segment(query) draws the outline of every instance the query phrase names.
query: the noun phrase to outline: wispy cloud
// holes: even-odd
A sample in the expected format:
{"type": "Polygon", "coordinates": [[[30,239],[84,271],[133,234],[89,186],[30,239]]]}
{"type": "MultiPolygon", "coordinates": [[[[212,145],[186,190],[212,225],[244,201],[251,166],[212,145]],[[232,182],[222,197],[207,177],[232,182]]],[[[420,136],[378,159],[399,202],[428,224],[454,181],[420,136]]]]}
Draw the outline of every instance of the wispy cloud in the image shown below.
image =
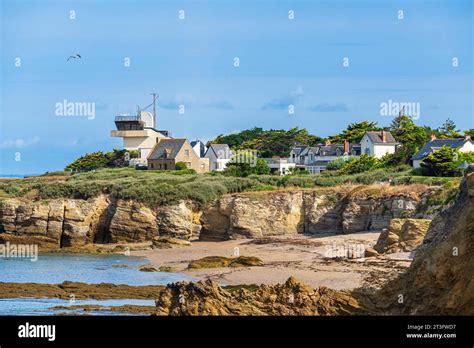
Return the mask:
{"type": "Polygon", "coordinates": [[[272,100],[264,104],[261,109],[263,110],[272,109],[278,109],[280,110],[288,108],[289,105],[295,105],[301,98],[304,94],[303,88],[299,85],[296,89],[291,91],[286,95],[272,99],[272,100]]]}
{"type": "Polygon", "coordinates": [[[227,101],[223,100],[221,101],[216,101],[210,102],[206,104],[205,105],[206,108],[211,108],[225,110],[233,110],[234,108],[233,104],[227,101]]]}
{"type": "Polygon", "coordinates": [[[344,103],[333,103],[335,104],[327,103],[320,103],[309,108],[310,111],[317,112],[345,112],[349,111],[349,110],[348,106],[344,103]]]}
{"type": "Polygon", "coordinates": [[[27,139],[20,138],[8,140],[4,140],[0,145],[1,148],[24,148],[35,144],[39,142],[40,140],[39,136],[34,136],[34,137],[27,139]]]}

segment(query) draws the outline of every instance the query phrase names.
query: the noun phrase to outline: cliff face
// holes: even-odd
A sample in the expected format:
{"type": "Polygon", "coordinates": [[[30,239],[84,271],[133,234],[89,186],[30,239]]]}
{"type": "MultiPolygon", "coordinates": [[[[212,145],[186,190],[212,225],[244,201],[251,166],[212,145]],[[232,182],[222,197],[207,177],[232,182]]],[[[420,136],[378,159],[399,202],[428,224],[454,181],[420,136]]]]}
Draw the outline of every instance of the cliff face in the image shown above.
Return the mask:
{"type": "Polygon", "coordinates": [[[419,249],[412,264],[406,273],[386,285],[378,295],[378,298],[387,301],[386,309],[393,313],[412,314],[419,314],[474,315],[474,270],[473,266],[474,252],[474,169],[473,166],[461,184],[459,197],[454,205],[439,214],[431,223],[422,245],[419,249]],[[403,295],[403,303],[398,303],[399,295],[403,295]]]}
{"type": "Polygon", "coordinates": [[[391,218],[410,217],[415,215],[416,208],[422,197],[422,192],[399,193],[376,196],[372,196],[362,193],[357,195],[350,192],[333,192],[323,193],[312,190],[299,190],[297,191],[282,191],[259,193],[235,194],[220,199],[202,213],[202,230],[200,236],[201,240],[218,240],[233,239],[245,237],[251,238],[283,234],[291,234],[304,233],[308,234],[331,233],[349,233],[370,230],[380,230],[389,226],[391,218]]]}
{"type": "Polygon", "coordinates": [[[74,247],[92,243],[127,243],[151,241],[157,236],[169,237],[187,240],[198,238],[205,240],[221,240],[258,237],[287,234],[349,233],[359,231],[387,228],[392,218],[412,216],[425,191],[419,187],[410,191],[384,193],[380,187],[377,194],[350,188],[339,190],[299,190],[243,193],[224,196],[202,210],[196,210],[190,202],[183,202],[173,206],[163,206],[153,210],[139,203],[127,200],[117,200],[105,195],[89,200],[62,199],[34,202],[28,202],[18,199],[7,199],[0,202],[0,241],[34,242],[49,248],[74,247]]]}

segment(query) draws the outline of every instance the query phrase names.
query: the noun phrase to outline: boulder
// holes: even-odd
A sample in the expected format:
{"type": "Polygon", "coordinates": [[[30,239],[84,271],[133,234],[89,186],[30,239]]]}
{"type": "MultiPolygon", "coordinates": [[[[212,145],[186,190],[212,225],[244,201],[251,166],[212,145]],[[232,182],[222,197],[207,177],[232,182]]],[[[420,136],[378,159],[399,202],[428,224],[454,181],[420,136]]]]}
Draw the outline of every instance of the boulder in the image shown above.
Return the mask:
{"type": "Polygon", "coordinates": [[[428,230],[431,220],[427,219],[392,219],[389,228],[383,230],[380,235],[374,248],[379,253],[386,253],[405,252],[412,251],[423,242],[423,240],[428,230]]]}
{"type": "Polygon", "coordinates": [[[152,248],[159,249],[168,249],[172,248],[189,246],[192,244],[189,241],[175,238],[167,237],[154,237],[153,240],[152,244],[152,248]]]}

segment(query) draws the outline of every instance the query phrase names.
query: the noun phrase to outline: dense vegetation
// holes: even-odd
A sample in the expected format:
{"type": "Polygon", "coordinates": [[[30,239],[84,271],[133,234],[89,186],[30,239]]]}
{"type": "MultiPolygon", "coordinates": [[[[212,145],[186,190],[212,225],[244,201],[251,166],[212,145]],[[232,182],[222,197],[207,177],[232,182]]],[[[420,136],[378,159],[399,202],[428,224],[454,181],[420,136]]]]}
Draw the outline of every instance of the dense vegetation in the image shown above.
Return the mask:
{"type": "Polygon", "coordinates": [[[132,151],[115,149],[109,152],[104,152],[100,151],[84,155],[74,161],[66,166],[65,169],[67,171],[77,171],[81,172],[105,168],[115,168],[124,167],[128,166],[130,159],[139,157],[138,151],[132,151]]]}
{"type": "MultiPolygon", "coordinates": [[[[417,125],[410,116],[400,115],[393,119],[389,127],[379,127],[376,122],[363,121],[352,123],[339,133],[328,137],[332,143],[343,143],[345,139],[352,143],[359,143],[365,133],[369,131],[378,131],[383,129],[390,131],[400,145],[395,153],[390,155],[383,159],[384,166],[395,166],[403,164],[409,164],[411,158],[425,143],[429,141],[432,134],[441,139],[446,138],[457,138],[463,136],[452,120],[448,119],[438,128],[417,125]]],[[[283,130],[272,130],[266,131],[261,128],[254,128],[237,133],[228,135],[220,135],[208,143],[226,143],[234,150],[249,149],[256,150],[259,157],[287,157],[294,142],[312,146],[325,140],[316,135],[312,135],[305,129],[293,128],[287,131],[283,130]]],[[[464,130],[464,135],[474,135],[474,129],[464,130]]],[[[337,168],[330,169],[341,169],[343,163],[334,164],[337,168]]]]}
{"type": "Polygon", "coordinates": [[[252,129],[243,131],[238,133],[227,135],[220,135],[208,142],[208,144],[219,143],[228,144],[232,149],[237,150],[250,149],[257,150],[260,157],[268,158],[269,157],[283,157],[288,156],[289,152],[294,143],[300,143],[308,145],[314,145],[323,139],[314,135],[310,135],[306,129],[293,128],[287,131],[283,130],[270,130],[266,131],[261,128],[254,128],[252,129]]]}
{"type": "Polygon", "coordinates": [[[46,177],[37,177],[26,180],[22,179],[0,182],[0,198],[11,197],[27,197],[31,199],[45,200],[64,197],[68,198],[87,199],[103,194],[109,194],[115,197],[125,199],[132,199],[146,204],[151,207],[168,204],[173,204],[183,199],[189,199],[200,205],[204,205],[224,194],[228,193],[250,191],[273,190],[285,188],[310,188],[324,186],[332,186],[345,183],[368,184],[391,180],[392,184],[403,184],[422,183],[430,185],[439,185],[459,179],[416,176],[408,166],[399,166],[391,168],[380,168],[361,173],[349,175],[327,171],[320,175],[297,175],[283,176],[251,174],[244,178],[227,176],[213,172],[205,174],[190,174],[187,170],[177,171],[142,171],[131,168],[113,169],[105,169],[75,174],[50,180],[46,177]]]}

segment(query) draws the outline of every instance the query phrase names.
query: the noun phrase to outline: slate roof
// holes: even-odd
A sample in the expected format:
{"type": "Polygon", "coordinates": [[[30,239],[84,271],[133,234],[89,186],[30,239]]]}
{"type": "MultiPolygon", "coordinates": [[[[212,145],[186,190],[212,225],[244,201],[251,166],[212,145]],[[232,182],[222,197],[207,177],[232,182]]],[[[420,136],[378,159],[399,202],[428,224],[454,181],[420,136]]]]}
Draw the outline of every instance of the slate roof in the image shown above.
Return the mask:
{"type": "Polygon", "coordinates": [[[311,150],[314,154],[318,154],[319,152],[319,147],[313,147],[307,146],[297,155],[302,156],[306,156],[311,150]]]}
{"type": "Polygon", "coordinates": [[[306,145],[294,145],[291,149],[295,154],[295,155],[299,156],[300,155],[302,151],[306,150],[309,147],[306,145]]]}
{"type": "Polygon", "coordinates": [[[199,155],[200,157],[204,157],[206,150],[206,148],[204,144],[199,140],[195,140],[190,143],[193,148],[199,143],[199,155]]]}
{"type": "Polygon", "coordinates": [[[215,154],[218,159],[229,159],[233,156],[232,155],[230,148],[227,144],[211,144],[206,152],[207,155],[207,152],[212,150],[215,154]]]}
{"type": "Polygon", "coordinates": [[[382,131],[370,131],[365,133],[374,144],[389,144],[393,145],[394,144],[398,144],[398,143],[393,136],[389,131],[385,131],[387,141],[385,142],[382,141],[382,131]]]}
{"type": "Polygon", "coordinates": [[[423,159],[431,153],[438,150],[443,146],[447,146],[451,148],[460,148],[468,141],[472,143],[472,140],[463,138],[455,138],[453,139],[435,139],[428,142],[412,157],[412,160],[419,160],[423,159]]]}
{"type": "Polygon", "coordinates": [[[148,157],[149,160],[162,159],[174,159],[177,155],[187,140],[185,139],[161,139],[155,146],[150,153],[148,157]],[[168,149],[168,155],[166,153],[168,149]]]}
{"type": "MultiPolygon", "coordinates": [[[[316,146],[307,146],[299,152],[295,151],[298,147],[293,147],[292,150],[294,152],[299,156],[307,156],[310,150],[317,156],[336,156],[339,148],[340,155],[344,155],[344,144],[330,144],[326,145],[320,144],[316,146]]],[[[356,156],[361,154],[361,144],[349,144],[349,154],[351,155],[354,150],[356,156]]]]}

